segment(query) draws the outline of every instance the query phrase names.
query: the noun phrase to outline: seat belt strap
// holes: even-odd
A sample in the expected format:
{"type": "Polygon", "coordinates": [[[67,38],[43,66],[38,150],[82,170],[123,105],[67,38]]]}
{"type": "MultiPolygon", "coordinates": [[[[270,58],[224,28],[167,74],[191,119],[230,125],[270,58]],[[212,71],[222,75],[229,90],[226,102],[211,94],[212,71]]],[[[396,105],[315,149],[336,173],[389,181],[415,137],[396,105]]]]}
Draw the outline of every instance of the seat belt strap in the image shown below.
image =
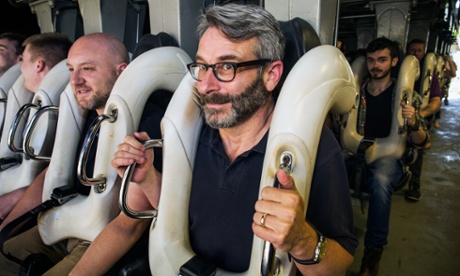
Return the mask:
{"type": "Polygon", "coordinates": [[[357,150],[357,157],[364,160],[365,158],[365,154],[368,148],[372,146],[375,142],[375,140],[374,138],[364,137],[360,142],[360,143],[357,150]]]}
{"type": "Polygon", "coordinates": [[[24,223],[30,219],[36,219],[39,213],[45,211],[54,207],[60,206],[74,198],[78,195],[77,189],[72,185],[68,185],[55,188],[52,193],[51,198],[42,203],[28,212],[24,214],[7,224],[0,232],[0,251],[3,252],[3,247],[4,243],[14,232],[15,228],[24,223]]]}
{"type": "Polygon", "coordinates": [[[355,175],[354,196],[360,199],[362,213],[364,214],[364,198],[362,194],[362,187],[366,181],[366,162],[365,157],[367,149],[371,147],[375,142],[375,138],[364,137],[360,142],[357,150],[358,164],[355,175]]]}

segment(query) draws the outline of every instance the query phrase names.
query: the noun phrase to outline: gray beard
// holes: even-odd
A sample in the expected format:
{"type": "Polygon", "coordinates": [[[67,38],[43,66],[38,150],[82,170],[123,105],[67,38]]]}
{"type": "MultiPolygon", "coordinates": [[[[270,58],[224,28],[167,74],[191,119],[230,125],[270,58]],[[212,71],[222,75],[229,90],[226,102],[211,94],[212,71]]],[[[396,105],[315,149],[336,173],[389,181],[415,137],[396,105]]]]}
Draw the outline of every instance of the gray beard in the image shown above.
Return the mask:
{"type": "Polygon", "coordinates": [[[264,85],[260,75],[254,82],[241,93],[234,96],[228,95],[213,94],[208,96],[201,94],[199,98],[204,115],[207,124],[213,128],[230,128],[236,126],[251,117],[261,106],[265,104],[269,96],[269,94],[264,85]],[[205,103],[215,103],[222,104],[231,102],[231,109],[228,114],[220,118],[215,118],[222,112],[206,108],[205,103]]]}

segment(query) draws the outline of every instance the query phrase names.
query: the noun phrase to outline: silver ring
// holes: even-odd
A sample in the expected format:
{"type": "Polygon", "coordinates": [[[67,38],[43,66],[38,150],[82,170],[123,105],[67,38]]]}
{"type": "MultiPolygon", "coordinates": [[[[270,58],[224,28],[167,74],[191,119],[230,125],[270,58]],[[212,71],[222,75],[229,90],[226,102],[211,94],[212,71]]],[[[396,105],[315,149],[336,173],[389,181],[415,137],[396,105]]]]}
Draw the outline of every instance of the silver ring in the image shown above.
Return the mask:
{"type": "Polygon", "coordinates": [[[260,221],[260,226],[264,228],[265,228],[265,222],[266,218],[269,214],[268,213],[264,213],[261,218],[260,221]]]}

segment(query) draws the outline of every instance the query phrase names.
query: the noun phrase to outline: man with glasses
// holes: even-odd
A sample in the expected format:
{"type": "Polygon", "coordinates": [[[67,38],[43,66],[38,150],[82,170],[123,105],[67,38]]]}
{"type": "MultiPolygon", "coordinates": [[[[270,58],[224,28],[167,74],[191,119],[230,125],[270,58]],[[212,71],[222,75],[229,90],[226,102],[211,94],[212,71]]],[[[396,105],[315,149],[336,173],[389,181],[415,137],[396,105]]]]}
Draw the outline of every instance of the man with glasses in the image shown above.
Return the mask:
{"type": "MultiPolygon", "coordinates": [[[[249,268],[253,234],[272,243],[277,250],[289,253],[298,270],[303,274],[343,275],[352,263],[357,241],[353,234],[353,216],[346,174],[339,147],[331,132],[324,127],[321,135],[313,178],[307,216],[303,216],[304,203],[295,186],[293,179],[281,170],[276,173],[281,188],[265,187],[258,201],[259,187],[269,128],[275,104],[273,92],[280,81],[283,70],[284,37],[275,18],[261,7],[230,4],[223,6],[212,6],[201,16],[198,28],[200,40],[195,62],[187,66],[196,82],[197,98],[201,105],[205,119],[198,145],[194,167],[189,209],[189,235],[192,248],[196,254],[208,262],[231,272],[243,272],[249,268]]],[[[153,207],[157,208],[162,176],[151,165],[153,155],[151,150],[144,150],[141,141],[148,140],[148,135],[136,133],[134,137],[129,135],[119,147],[112,163],[121,175],[129,164],[138,163],[132,178],[133,185],[141,188],[153,207]]]]}

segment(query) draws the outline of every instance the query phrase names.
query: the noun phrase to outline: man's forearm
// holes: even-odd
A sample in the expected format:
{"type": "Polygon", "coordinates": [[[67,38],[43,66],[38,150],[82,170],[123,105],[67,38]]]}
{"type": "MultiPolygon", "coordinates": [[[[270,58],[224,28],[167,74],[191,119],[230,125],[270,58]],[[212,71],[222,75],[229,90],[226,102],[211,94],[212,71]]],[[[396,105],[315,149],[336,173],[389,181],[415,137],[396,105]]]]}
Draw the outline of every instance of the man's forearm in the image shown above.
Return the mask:
{"type": "Polygon", "coordinates": [[[118,260],[122,258],[139,239],[152,221],[148,219],[144,219],[138,220],[129,218],[122,214],[121,214],[111,222],[97,237],[74,268],[69,275],[103,275],[115,265],[118,260]]]}
{"type": "Polygon", "coordinates": [[[421,110],[420,115],[425,118],[433,114],[438,111],[441,106],[441,102],[439,97],[435,97],[431,99],[430,100],[427,106],[421,110]]]}

